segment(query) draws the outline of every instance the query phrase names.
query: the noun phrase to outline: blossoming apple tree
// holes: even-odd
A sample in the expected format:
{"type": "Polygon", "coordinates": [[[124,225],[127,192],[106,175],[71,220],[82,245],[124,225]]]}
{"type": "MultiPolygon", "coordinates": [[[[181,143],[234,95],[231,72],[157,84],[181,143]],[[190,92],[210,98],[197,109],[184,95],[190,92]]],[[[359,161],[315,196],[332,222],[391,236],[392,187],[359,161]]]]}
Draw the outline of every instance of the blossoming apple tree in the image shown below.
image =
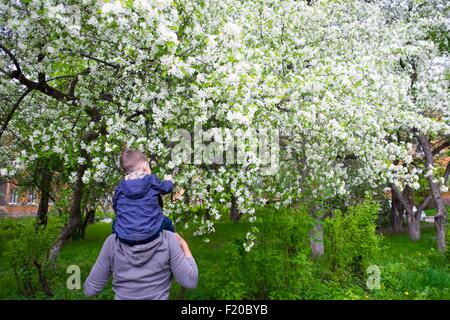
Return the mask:
{"type": "MultiPolygon", "coordinates": [[[[449,133],[448,99],[447,92],[448,60],[431,38],[422,39],[423,28],[417,30],[407,15],[399,17],[384,2],[346,1],[237,1],[233,0],[177,1],[94,1],[21,0],[0,4],[1,98],[3,102],[0,132],[2,176],[23,180],[39,189],[44,204],[51,197],[62,212],[68,212],[68,220],[50,254],[53,261],[68,238],[82,225],[83,214],[111,193],[121,174],[117,162],[119,152],[126,146],[146,151],[159,174],[174,172],[177,187],[183,196],[166,199],[165,208],[179,226],[194,230],[199,236],[214,231],[214,222],[228,212],[236,221],[242,214],[255,221],[257,207],[271,201],[278,207],[306,203],[316,223],[311,233],[311,246],[315,255],[323,254],[321,219],[332,214],[332,209],[359,201],[367,193],[381,192],[388,185],[399,191],[407,185],[417,186],[418,172],[410,152],[414,141],[426,153],[431,138],[445,140],[449,133]],[[222,143],[224,150],[243,143],[246,157],[242,163],[222,161],[205,162],[206,150],[185,159],[172,152],[179,141],[173,135],[181,129],[189,134],[189,145],[195,144],[195,133],[208,143],[222,143]],[[260,132],[264,127],[279,131],[279,165],[275,174],[265,175],[248,131],[260,132]],[[195,203],[201,203],[205,210],[193,215],[189,209],[195,203]],[[420,70],[413,85],[414,69],[420,70]],[[196,133],[195,124],[201,124],[202,130],[196,133]]],[[[440,10],[418,10],[424,26],[443,26],[440,10]]],[[[435,182],[435,173],[428,175],[435,203],[443,181],[435,182]]],[[[39,207],[39,222],[45,224],[47,208],[39,207]]],[[[246,250],[251,250],[254,238],[251,231],[247,236],[246,250]]],[[[434,159],[425,156],[429,169],[434,159]]],[[[444,222],[445,214],[439,208],[438,214],[444,222]]]]}

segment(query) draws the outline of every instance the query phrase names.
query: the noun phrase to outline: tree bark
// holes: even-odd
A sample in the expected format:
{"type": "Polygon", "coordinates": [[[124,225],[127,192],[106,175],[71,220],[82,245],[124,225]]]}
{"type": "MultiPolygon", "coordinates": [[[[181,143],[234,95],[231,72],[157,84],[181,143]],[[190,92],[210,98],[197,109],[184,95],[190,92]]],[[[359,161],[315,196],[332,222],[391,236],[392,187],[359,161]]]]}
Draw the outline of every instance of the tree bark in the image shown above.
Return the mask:
{"type": "Polygon", "coordinates": [[[42,171],[41,180],[39,185],[40,193],[40,197],[39,204],[36,217],[36,227],[42,226],[46,227],[47,223],[48,205],[50,198],[51,185],[53,177],[53,172],[49,169],[47,165],[44,164],[42,171]]]}
{"type": "MultiPolygon", "coordinates": [[[[49,253],[48,260],[54,265],[59,254],[62,248],[72,235],[79,227],[82,222],[82,208],[81,204],[84,190],[83,176],[88,167],[88,162],[90,158],[88,151],[80,147],[80,154],[83,159],[84,157],[84,163],[78,166],[77,170],[76,181],[73,188],[71,204],[69,212],[69,219],[67,224],[62,229],[58,238],[49,253]]],[[[84,134],[82,139],[86,144],[94,140],[100,136],[98,132],[89,131],[84,134]]],[[[90,116],[95,118],[95,114],[90,116]]],[[[94,109],[93,114],[97,113],[94,109]]]]}
{"type": "Polygon", "coordinates": [[[203,217],[204,220],[211,220],[210,208],[205,208],[204,214],[203,217]]]}
{"type": "Polygon", "coordinates": [[[394,233],[400,233],[402,230],[402,224],[403,212],[404,210],[398,198],[393,190],[391,188],[391,226],[394,233]]]}
{"type": "Polygon", "coordinates": [[[420,228],[420,219],[418,219],[414,216],[416,215],[408,215],[408,230],[410,238],[413,242],[420,240],[421,233],[420,228]]]}
{"type": "Polygon", "coordinates": [[[188,190],[185,190],[183,196],[183,200],[185,205],[189,205],[190,203],[190,197],[188,193],[188,190]]]}
{"type": "Polygon", "coordinates": [[[55,263],[58,256],[62,248],[67,241],[80,225],[82,220],[81,209],[81,202],[84,188],[84,184],[82,179],[87,167],[86,164],[83,164],[78,167],[77,172],[77,179],[74,186],[69,214],[69,218],[68,222],[62,229],[58,238],[49,253],[49,258],[48,258],[51,263],[55,263]]]}
{"type": "MultiPolygon", "coordinates": [[[[27,271],[26,271],[22,278],[23,286],[23,291],[22,291],[27,297],[31,297],[35,294],[36,290],[34,288],[32,283],[32,279],[30,273],[27,271]]],[[[17,280],[18,278],[19,280],[19,276],[17,272],[17,268],[15,264],[14,267],[14,272],[17,280]]],[[[17,281],[20,282],[20,280],[17,281]]]]}
{"type": "Polygon", "coordinates": [[[403,196],[406,202],[407,206],[407,211],[406,209],[407,215],[408,227],[409,235],[412,241],[418,241],[421,235],[420,228],[420,215],[417,210],[415,211],[413,210],[414,204],[414,199],[413,190],[407,185],[403,192],[403,196]]]}
{"type": "MultiPolygon", "coordinates": [[[[447,214],[445,206],[442,198],[440,192],[440,186],[433,174],[429,174],[427,178],[431,193],[434,202],[437,210],[435,217],[435,223],[437,244],[438,250],[442,252],[446,250],[445,227],[447,220],[447,214]]],[[[428,138],[424,136],[419,136],[418,139],[420,145],[425,155],[426,163],[428,170],[432,165],[434,168],[434,162],[433,155],[430,142],[428,138]]]]}
{"type": "Polygon", "coordinates": [[[309,234],[311,253],[311,257],[314,259],[318,258],[324,255],[323,231],[323,226],[319,218],[315,217],[314,218],[314,224],[312,230],[310,230],[309,234]]]}
{"type": "MultiPolygon", "coordinates": [[[[210,208],[205,208],[203,219],[206,220],[211,220],[210,208]]],[[[210,194],[210,187],[208,184],[207,189],[207,193],[210,194]]]]}
{"type": "Polygon", "coordinates": [[[21,95],[19,98],[12,107],[9,113],[7,114],[5,119],[4,119],[2,127],[0,129],[0,140],[3,134],[6,130],[9,124],[9,123],[12,119],[14,114],[17,110],[18,109],[20,104],[23,100],[32,90],[27,88],[21,95]]]}
{"type": "Polygon", "coordinates": [[[420,239],[420,214],[419,210],[414,211],[413,209],[414,205],[414,201],[412,189],[407,185],[402,194],[392,183],[391,188],[400,202],[403,208],[406,213],[407,218],[409,235],[412,241],[416,241],[420,239]]]}
{"type": "Polygon", "coordinates": [[[237,200],[235,196],[232,196],[231,199],[230,216],[232,222],[237,222],[240,220],[241,216],[237,208],[237,200]]]}
{"type": "Polygon", "coordinates": [[[92,207],[87,208],[85,217],[83,221],[80,226],[79,231],[79,238],[81,239],[85,239],[86,230],[88,225],[94,223],[96,209],[95,206],[90,206],[92,207]]]}
{"type": "Polygon", "coordinates": [[[36,260],[34,260],[33,263],[36,268],[38,275],[38,279],[40,284],[43,291],[47,297],[52,297],[53,295],[44,272],[40,263],[36,260]]]}

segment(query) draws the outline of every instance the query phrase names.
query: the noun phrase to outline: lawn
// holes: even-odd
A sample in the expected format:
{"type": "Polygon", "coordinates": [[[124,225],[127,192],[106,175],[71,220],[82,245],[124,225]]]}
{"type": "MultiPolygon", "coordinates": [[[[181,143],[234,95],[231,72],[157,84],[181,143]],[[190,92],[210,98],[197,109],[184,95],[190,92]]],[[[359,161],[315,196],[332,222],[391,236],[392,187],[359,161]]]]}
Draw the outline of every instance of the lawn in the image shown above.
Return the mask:
{"type": "MultiPolygon", "coordinates": [[[[427,208],[429,209],[425,209],[424,211],[427,217],[428,216],[434,216],[436,213],[436,209],[434,208],[427,208]]],[[[447,212],[449,215],[450,213],[450,206],[446,206],[447,212]]]]}
{"type": "MultiPolygon", "coordinates": [[[[240,241],[250,226],[246,222],[234,223],[224,221],[216,223],[216,231],[210,238],[209,243],[185,233],[185,237],[189,244],[199,267],[199,283],[197,289],[183,290],[176,283],[172,287],[171,299],[196,299],[241,298],[245,299],[264,298],[290,299],[294,298],[325,299],[450,299],[450,274],[448,257],[435,251],[434,230],[430,224],[423,227],[421,240],[415,243],[410,241],[407,234],[383,235],[380,241],[380,251],[372,260],[381,270],[381,289],[369,291],[364,284],[364,278],[352,278],[345,284],[329,280],[322,269],[327,267],[325,260],[316,262],[300,261],[298,265],[303,271],[307,267],[309,272],[301,275],[310,279],[307,284],[303,283],[301,289],[296,288],[296,295],[290,294],[288,285],[281,288],[279,293],[269,279],[244,279],[248,277],[270,277],[270,270],[274,270],[274,277],[281,267],[286,269],[287,261],[275,251],[262,251],[262,246],[267,246],[269,242],[254,248],[250,254],[244,253],[240,249],[240,241]],[[247,288],[248,283],[263,283],[270,287],[270,293],[264,294],[266,288],[247,288]],[[245,269],[250,263],[254,269],[245,269]],[[266,252],[270,259],[264,256],[266,252]]],[[[70,265],[79,265],[83,280],[87,276],[101,248],[103,241],[111,232],[111,223],[97,223],[89,226],[84,240],[70,241],[64,248],[58,260],[58,267],[51,279],[51,285],[56,299],[85,299],[82,290],[67,290],[66,285],[66,268],[70,265]]],[[[0,251],[0,299],[25,299],[16,290],[16,282],[4,255],[0,251]]],[[[113,293],[110,285],[95,299],[113,299],[113,293]]],[[[283,271],[283,277],[298,277],[298,275],[283,271]]],[[[4,243],[6,239],[2,234],[0,244],[4,243]]],[[[265,238],[264,229],[260,237],[265,238]]],[[[39,295],[34,298],[44,298],[39,295]]]]}

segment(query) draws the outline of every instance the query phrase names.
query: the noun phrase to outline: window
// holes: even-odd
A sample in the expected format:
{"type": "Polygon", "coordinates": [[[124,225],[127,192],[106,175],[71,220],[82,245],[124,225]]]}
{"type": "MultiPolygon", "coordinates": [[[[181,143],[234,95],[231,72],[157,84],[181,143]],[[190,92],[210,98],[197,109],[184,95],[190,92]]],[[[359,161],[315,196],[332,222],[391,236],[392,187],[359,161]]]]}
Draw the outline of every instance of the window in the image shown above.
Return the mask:
{"type": "Polygon", "coordinates": [[[18,204],[19,197],[19,193],[17,189],[15,187],[13,190],[13,187],[10,191],[10,196],[9,203],[12,204],[18,204]]]}
{"type": "Polygon", "coordinates": [[[35,199],[36,201],[35,192],[31,190],[30,190],[28,194],[28,204],[34,204],[36,203],[35,199]]]}

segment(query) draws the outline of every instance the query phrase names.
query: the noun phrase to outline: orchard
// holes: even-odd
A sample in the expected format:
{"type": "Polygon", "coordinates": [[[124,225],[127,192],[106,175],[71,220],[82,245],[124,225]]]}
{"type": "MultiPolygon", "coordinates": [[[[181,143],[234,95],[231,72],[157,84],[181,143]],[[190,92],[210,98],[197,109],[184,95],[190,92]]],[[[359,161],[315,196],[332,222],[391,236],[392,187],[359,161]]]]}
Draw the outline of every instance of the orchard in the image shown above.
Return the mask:
{"type": "MultiPolygon", "coordinates": [[[[153,172],[160,176],[173,174],[175,191],[164,197],[164,214],[170,217],[179,233],[197,243],[199,250],[222,250],[232,266],[227,277],[233,279],[228,290],[218,291],[220,264],[199,263],[200,285],[203,271],[209,287],[173,293],[175,298],[259,299],[360,298],[404,299],[406,289],[394,281],[383,283],[384,296],[341,281],[349,274],[357,279],[382,256],[384,236],[408,238],[406,245],[414,251],[428,241],[426,252],[433,251],[434,261],[442,261],[442,282],[450,284],[448,269],[448,206],[450,127],[449,89],[449,3],[443,0],[347,1],[243,0],[3,0],[0,5],[0,183],[14,184],[20,190],[35,190],[39,204],[32,218],[0,218],[3,253],[0,283],[18,283],[16,293],[22,296],[77,298],[56,288],[66,285],[58,279],[69,261],[68,252],[76,247],[80,256],[94,250],[89,244],[90,228],[98,228],[102,217],[114,218],[112,202],[115,186],[123,177],[118,158],[124,149],[140,150],[147,155],[153,172]],[[270,272],[261,287],[252,289],[238,273],[259,274],[253,268],[279,253],[281,261],[271,272],[296,279],[286,288],[270,283],[270,272]],[[309,289],[320,277],[328,279],[324,287],[348,286],[349,290],[322,297],[309,289]],[[431,223],[423,221],[427,212],[433,212],[431,223]]],[[[427,293],[417,288],[417,297],[450,299],[450,291],[427,284],[427,293]]],[[[101,236],[103,242],[110,229],[101,236]]],[[[0,298],[11,298],[6,292],[0,298]]]]}

